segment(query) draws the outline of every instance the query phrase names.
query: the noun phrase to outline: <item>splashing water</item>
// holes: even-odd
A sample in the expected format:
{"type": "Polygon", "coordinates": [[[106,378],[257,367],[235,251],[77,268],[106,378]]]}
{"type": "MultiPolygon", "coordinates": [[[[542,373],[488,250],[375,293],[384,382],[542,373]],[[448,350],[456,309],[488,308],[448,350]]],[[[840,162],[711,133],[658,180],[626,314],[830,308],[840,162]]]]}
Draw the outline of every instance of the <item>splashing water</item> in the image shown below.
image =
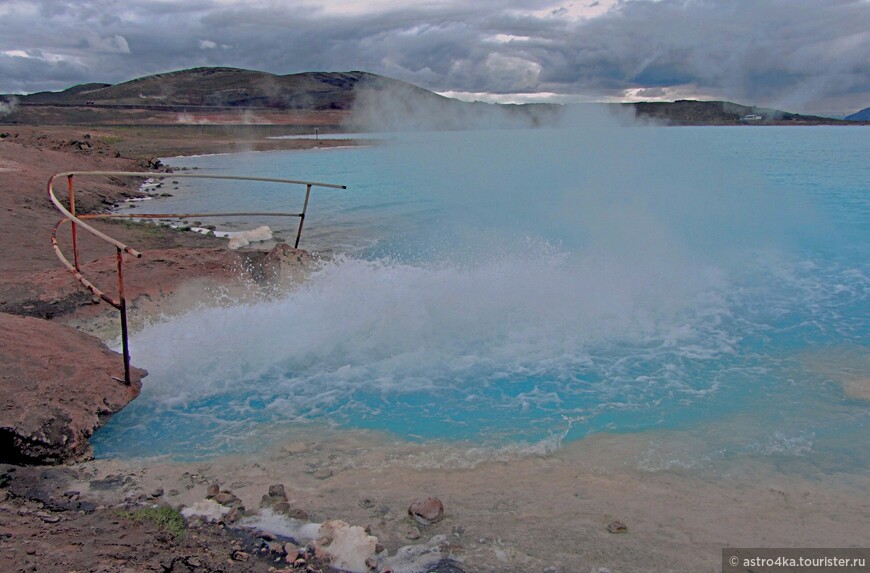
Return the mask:
{"type": "MultiPolygon", "coordinates": [[[[514,130],[406,135],[394,144],[376,148],[231,156],[171,161],[206,168],[228,164],[236,171],[348,183],[350,192],[314,197],[304,246],[339,250],[308,280],[277,300],[197,311],[141,330],[132,340],[134,362],[150,370],[142,395],[94,437],[97,455],[211,455],[250,448],[312,423],[384,431],[405,439],[460,441],[470,445],[553,444],[599,432],[635,432],[666,428],[697,430],[704,438],[699,458],[709,455],[805,456],[824,451],[825,463],[863,467],[870,459],[866,447],[854,445],[867,423],[866,403],[845,394],[834,378],[803,362],[806,352],[849,346],[862,356],[868,347],[868,223],[867,169],[860,160],[867,138],[858,130],[609,128],[600,124],[588,129],[514,130]],[[809,160],[823,144],[832,146],[822,159],[809,160]]],[[[210,209],[283,208],[284,198],[267,191],[254,196],[212,188],[207,195],[210,209]]],[[[174,210],[203,201],[204,191],[191,187],[155,210],[174,210]]]]}

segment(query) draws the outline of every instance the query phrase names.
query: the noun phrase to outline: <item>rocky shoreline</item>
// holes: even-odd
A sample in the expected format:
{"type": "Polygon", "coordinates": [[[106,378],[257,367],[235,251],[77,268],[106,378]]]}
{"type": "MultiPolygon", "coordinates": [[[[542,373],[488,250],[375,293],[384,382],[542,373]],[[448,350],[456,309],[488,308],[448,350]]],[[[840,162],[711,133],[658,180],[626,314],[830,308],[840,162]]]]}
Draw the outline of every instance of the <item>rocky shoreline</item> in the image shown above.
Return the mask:
{"type": "MultiPolygon", "coordinates": [[[[0,135],[0,216],[5,240],[0,243],[0,357],[4,366],[0,381],[0,463],[8,464],[0,474],[0,534],[2,559],[17,571],[50,570],[125,571],[270,571],[283,564],[295,570],[319,571],[328,568],[320,557],[302,551],[287,564],[286,554],[264,549],[251,534],[225,528],[223,520],[215,524],[198,521],[183,540],[167,534],[160,524],[126,518],[118,511],[169,505],[162,494],[119,500],[107,506],[63,485],[82,476],[82,466],[36,467],[45,464],[67,464],[91,458],[89,438],[98,427],[138,395],[146,372],[134,367],[130,385],[123,383],[121,357],[100,341],[118,336],[118,312],[91,296],[55,259],[48,240],[54,223],[60,218],[44,191],[51,174],[72,170],[148,171],[162,168],[154,154],[230,151],[238,146],[295,149],[330,143],[294,140],[244,141],[227,136],[199,141],[167,129],[163,142],[155,142],[153,128],[147,141],[104,128],[84,133],[80,127],[3,126],[0,135]]],[[[280,243],[270,250],[230,251],[223,240],[155,226],[101,221],[96,226],[143,252],[144,257],[127,262],[125,276],[131,317],[140,319],[157,314],[174,314],[213,295],[268,296],[277,285],[300,279],[314,264],[309,254],[280,243]]],[[[139,194],[136,182],[116,178],[87,185],[77,192],[78,212],[98,212],[139,194]]],[[[81,237],[82,253],[102,253],[83,257],[84,274],[98,285],[114,284],[115,257],[89,235],[81,237]]]]}
{"type": "MultiPolygon", "coordinates": [[[[84,466],[56,467],[10,466],[0,466],[0,555],[18,571],[162,572],[191,573],[250,571],[322,573],[336,571],[394,573],[423,570],[444,573],[464,572],[450,554],[458,547],[444,536],[436,536],[427,543],[405,546],[391,555],[367,529],[334,519],[321,523],[310,522],[306,510],[290,507],[284,484],[272,484],[262,497],[259,509],[246,510],[240,499],[217,483],[203,484],[203,476],[188,473],[189,487],[201,490],[201,499],[188,507],[172,502],[180,491],[156,488],[146,493],[133,494],[139,484],[134,474],[112,474],[99,478],[84,466]],[[296,534],[268,530],[255,520],[261,513],[274,520],[275,516],[285,516],[285,523],[297,524],[296,534]]],[[[442,517],[444,509],[431,513],[432,497],[421,511],[422,499],[410,502],[407,521],[431,524],[442,517]]]]}

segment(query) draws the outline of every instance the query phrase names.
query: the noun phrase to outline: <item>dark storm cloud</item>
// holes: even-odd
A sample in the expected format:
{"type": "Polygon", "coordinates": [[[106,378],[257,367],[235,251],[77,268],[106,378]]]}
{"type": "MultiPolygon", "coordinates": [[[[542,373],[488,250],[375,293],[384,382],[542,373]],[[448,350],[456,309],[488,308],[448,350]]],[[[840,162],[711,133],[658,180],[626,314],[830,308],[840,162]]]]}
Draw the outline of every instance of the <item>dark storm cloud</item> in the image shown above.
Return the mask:
{"type": "Polygon", "coordinates": [[[583,4],[542,0],[395,2],[368,0],[309,2],[190,0],[183,2],[148,0],[8,0],[0,2],[4,33],[0,38],[0,92],[29,92],[91,81],[118,82],[157,72],[207,65],[233,66],[283,73],[311,70],[364,70],[388,75],[440,91],[511,93],[549,92],[589,99],[651,94],[701,95],[801,111],[847,111],[870,105],[870,2],[865,0],[814,2],[779,0],[764,2],[744,0],[616,0],[585,3],[593,12],[583,12],[583,4]]]}

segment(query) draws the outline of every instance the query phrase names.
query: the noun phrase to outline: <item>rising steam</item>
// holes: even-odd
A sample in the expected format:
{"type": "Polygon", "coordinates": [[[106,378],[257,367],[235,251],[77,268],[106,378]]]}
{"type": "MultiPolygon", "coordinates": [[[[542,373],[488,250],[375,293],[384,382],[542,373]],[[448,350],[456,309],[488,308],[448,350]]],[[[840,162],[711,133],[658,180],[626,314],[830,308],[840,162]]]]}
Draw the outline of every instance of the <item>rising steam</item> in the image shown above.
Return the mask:
{"type": "Polygon", "coordinates": [[[18,106],[18,99],[14,97],[11,97],[5,100],[0,100],[0,117],[8,115],[15,112],[18,106]]]}

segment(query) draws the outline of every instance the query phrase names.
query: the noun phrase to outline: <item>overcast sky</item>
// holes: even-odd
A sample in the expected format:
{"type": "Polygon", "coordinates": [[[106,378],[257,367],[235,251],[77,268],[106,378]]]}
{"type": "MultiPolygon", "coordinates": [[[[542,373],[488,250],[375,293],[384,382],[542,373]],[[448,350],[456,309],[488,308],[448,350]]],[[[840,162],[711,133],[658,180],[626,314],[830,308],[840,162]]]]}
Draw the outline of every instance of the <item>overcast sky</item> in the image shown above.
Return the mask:
{"type": "Polygon", "coordinates": [[[719,99],[809,113],[848,114],[870,105],[870,0],[476,0],[0,0],[0,94],[62,89],[85,82],[116,83],[155,73],[200,66],[231,66],[279,73],[363,70],[404,80],[444,94],[471,99],[510,101],[629,101],[688,98],[719,99]]]}

